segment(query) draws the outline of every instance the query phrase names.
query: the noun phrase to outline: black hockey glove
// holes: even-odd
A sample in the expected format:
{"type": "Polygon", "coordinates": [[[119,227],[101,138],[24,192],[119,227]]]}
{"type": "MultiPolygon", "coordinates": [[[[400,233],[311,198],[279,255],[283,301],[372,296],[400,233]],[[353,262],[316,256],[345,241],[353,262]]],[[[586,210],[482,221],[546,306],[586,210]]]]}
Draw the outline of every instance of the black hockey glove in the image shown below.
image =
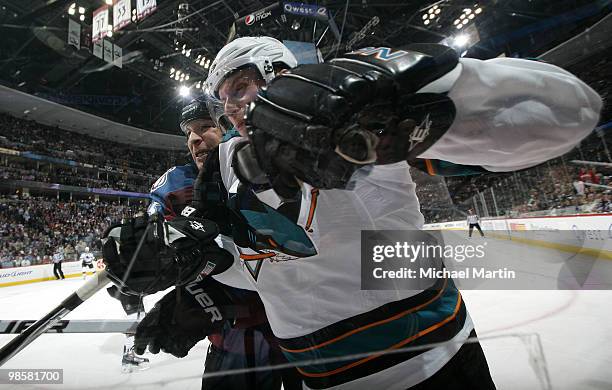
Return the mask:
{"type": "Polygon", "coordinates": [[[183,285],[193,280],[199,275],[211,275],[225,271],[233,262],[233,256],[216,244],[214,240],[218,233],[218,229],[215,223],[204,219],[183,217],[178,217],[168,223],[156,215],[150,217],[146,216],[136,217],[110,227],[103,236],[103,255],[109,277],[123,292],[136,295],[149,294],[164,290],[173,285],[183,285]]]}
{"type": "Polygon", "coordinates": [[[198,342],[212,333],[219,332],[227,321],[231,321],[237,318],[248,316],[248,308],[242,308],[234,302],[235,298],[228,287],[211,278],[207,278],[190,283],[183,287],[177,287],[162,298],[138,325],[134,342],[135,353],[142,354],[148,348],[150,352],[155,354],[161,351],[168,353],[180,358],[185,357],[190,349],[198,342]]]}
{"type": "Polygon", "coordinates": [[[246,112],[250,143],[238,150],[234,158],[234,165],[241,180],[256,183],[267,181],[283,196],[284,191],[288,195],[297,188],[296,178],[319,188],[344,188],[355,169],[363,165],[376,162],[380,164],[414,159],[430,147],[451,126],[455,113],[454,103],[442,93],[416,93],[424,86],[444,76],[457,67],[458,57],[454,50],[442,45],[411,45],[403,51],[386,48],[368,48],[349,53],[328,63],[299,66],[279,75],[263,90],[246,112]]]}

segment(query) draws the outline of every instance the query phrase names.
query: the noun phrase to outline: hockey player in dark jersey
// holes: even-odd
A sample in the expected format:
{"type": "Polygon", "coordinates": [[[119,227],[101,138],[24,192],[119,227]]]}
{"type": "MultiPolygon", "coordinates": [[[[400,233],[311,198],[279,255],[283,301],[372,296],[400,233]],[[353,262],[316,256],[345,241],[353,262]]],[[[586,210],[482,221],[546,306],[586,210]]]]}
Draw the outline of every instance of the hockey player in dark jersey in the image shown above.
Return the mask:
{"type": "MultiPolygon", "coordinates": [[[[190,160],[187,164],[170,168],[151,187],[151,202],[148,209],[148,214],[160,214],[167,220],[172,220],[192,203],[194,183],[199,172],[203,169],[203,181],[206,193],[206,216],[218,224],[222,233],[229,235],[224,209],[225,189],[218,185],[218,146],[223,136],[211,119],[204,98],[196,98],[182,110],[180,126],[187,137],[187,144],[190,154],[190,160]]],[[[251,303],[250,308],[259,312],[237,321],[233,324],[225,324],[221,331],[208,335],[210,345],[206,359],[205,373],[259,366],[260,367],[285,361],[275,342],[268,325],[263,307],[256,292],[235,288],[233,293],[241,295],[245,301],[251,303]]],[[[201,389],[280,389],[281,371],[271,371],[236,375],[227,375],[208,378],[204,377],[201,389]]],[[[242,287],[249,286],[240,280],[241,275],[226,276],[220,281],[229,286],[242,287]]],[[[286,370],[284,388],[290,389],[291,385],[286,370]]]]}

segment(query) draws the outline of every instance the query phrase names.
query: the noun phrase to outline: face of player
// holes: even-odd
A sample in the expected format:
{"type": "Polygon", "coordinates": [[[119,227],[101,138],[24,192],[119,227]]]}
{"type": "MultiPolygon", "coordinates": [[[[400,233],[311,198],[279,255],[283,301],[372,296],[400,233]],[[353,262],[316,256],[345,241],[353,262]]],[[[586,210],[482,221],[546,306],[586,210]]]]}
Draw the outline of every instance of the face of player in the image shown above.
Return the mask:
{"type": "Polygon", "coordinates": [[[226,115],[242,136],[246,136],[246,127],[244,119],[245,112],[247,105],[255,99],[259,90],[265,85],[265,81],[256,69],[252,68],[245,68],[233,73],[224,80],[220,86],[219,91],[219,96],[224,105],[224,111],[226,115]]]}
{"type": "Polygon", "coordinates": [[[212,120],[204,119],[197,119],[186,123],[185,128],[188,134],[188,138],[187,145],[192,157],[196,164],[199,170],[203,167],[207,154],[220,143],[222,136],[221,131],[215,127],[212,120]]]}

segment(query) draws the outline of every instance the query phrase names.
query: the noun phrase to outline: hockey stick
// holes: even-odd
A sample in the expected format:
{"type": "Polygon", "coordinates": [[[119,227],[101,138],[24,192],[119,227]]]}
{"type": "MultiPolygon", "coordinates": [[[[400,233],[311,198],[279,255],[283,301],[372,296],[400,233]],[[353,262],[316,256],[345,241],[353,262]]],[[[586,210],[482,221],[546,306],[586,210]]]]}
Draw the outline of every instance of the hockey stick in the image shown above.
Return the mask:
{"type": "MultiPolygon", "coordinates": [[[[0,349],[0,367],[12,357],[53,326],[65,316],[101,289],[111,282],[105,270],[93,275],[95,276],[88,281],[42,318],[37,321],[0,349]]],[[[151,226],[152,225],[148,224],[136,248],[125,273],[123,284],[127,278],[140,251],[151,226]]]]}
{"type": "MultiPolygon", "coordinates": [[[[94,319],[92,320],[61,320],[47,330],[46,333],[113,333],[134,334],[137,326],[139,322],[137,321],[125,319],[126,320],[116,319],[110,320],[94,319]]],[[[36,322],[36,320],[0,320],[0,334],[19,334],[36,322]]]]}
{"type": "Polygon", "coordinates": [[[93,275],[93,278],[88,281],[76,291],[43,317],[30,326],[7,344],[0,349],[0,366],[1,366],[38,337],[56,324],[61,319],[98,291],[108,284],[110,281],[105,270],[93,275]]]}

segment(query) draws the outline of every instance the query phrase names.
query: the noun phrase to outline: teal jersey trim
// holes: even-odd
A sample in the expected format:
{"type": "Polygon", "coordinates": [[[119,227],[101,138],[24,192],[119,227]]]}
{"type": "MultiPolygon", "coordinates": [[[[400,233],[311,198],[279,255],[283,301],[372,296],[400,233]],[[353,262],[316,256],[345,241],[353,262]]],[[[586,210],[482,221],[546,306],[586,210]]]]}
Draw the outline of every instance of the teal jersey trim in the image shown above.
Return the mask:
{"type": "MultiPolygon", "coordinates": [[[[418,335],[418,333],[442,323],[453,317],[460,298],[459,292],[452,281],[448,280],[446,287],[438,298],[420,310],[403,315],[391,321],[367,328],[349,336],[313,350],[298,352],[290,352],[283,349],[283,353],[289,362],[295,362],[344,356],[352,354],[373,353],[406,342],[404,347],[418,345],[422,342],[417,338],[406,343],[410,339],[418,335]]],[[[332,371],[348,365],[354,361],[341,361],[328,363],[310,365],[302,367],[305,372],[315,374],[320,374],[332,371]]]]}
{"type": "Polygon", "coordinates": [[[259,200],[254,192],[249,188],[241,186],[236,194],[230,194],[228,201],[228,206],[240,214],[244,219],[252,234],[252,244],[255,246],[250,249],[258,250],[265,249],[278,251],[291,256],[302,257],[308,257],[316,255],[317,251],[314,245],[302,227],[292,221],[280,212],[259,200]]]}
{"type": "Polygon", "coordinates": [[[224,134],[222,138],[221,142],[226,142],[231,139],[235,137],[239,137],[241,136],[238,130],[234,127],[233,128],[224,134]]]}

